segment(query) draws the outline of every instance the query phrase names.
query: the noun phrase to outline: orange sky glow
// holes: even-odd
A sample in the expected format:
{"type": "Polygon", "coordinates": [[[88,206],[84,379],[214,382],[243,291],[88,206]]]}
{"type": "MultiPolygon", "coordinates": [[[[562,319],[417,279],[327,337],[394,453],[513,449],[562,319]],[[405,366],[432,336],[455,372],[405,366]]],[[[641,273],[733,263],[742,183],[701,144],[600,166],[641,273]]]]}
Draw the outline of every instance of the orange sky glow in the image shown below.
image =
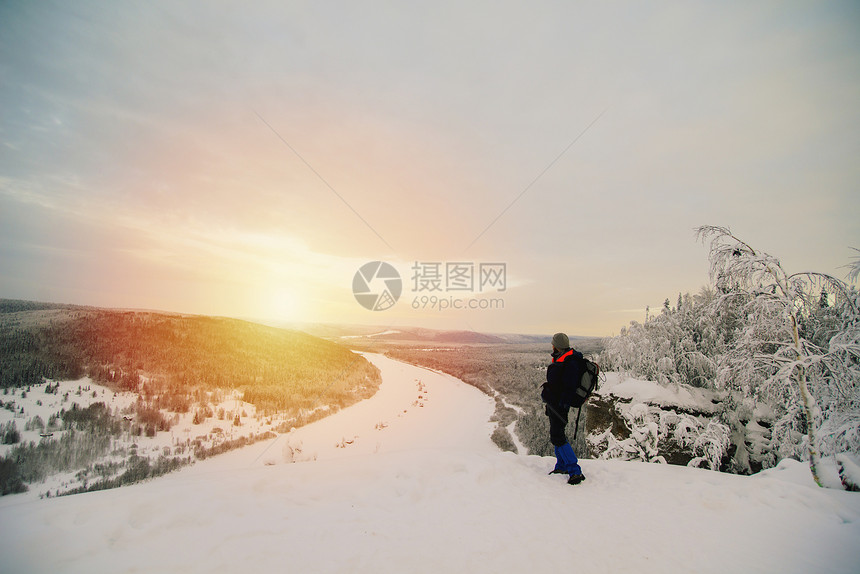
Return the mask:
{"type": "Polygon", "coordinates": [[[54,6],[12,1],[0,5],[0,297],[241,317],[273,322],[332,322],[509,332],[609,335],[681,292],[694,292],[707,283],[707,253],[692,231],[701,224],[725,225],[754,246],[780,257],[788,270],[815,270],[845,277],[844,266],[860,243],[860,135],[860,11],[852,3],[640,7],[611,3],[434,3],[413,10],[393,4],[262,2],[245,5],[164,2],[107,6],[96,1],[54,6]],[[505,287],[415,290],[415,264],[505,264],[505,287]],[[368,311],[352,295],[354,275],[367,261],[388,261],[402,276],[402,295],[394,307],[368,311]],[[427,309],[420,297],[445,298],[449,309],[427,309]],[[497,300],[493,308],[449,308],[489,299],[497,300]]]}

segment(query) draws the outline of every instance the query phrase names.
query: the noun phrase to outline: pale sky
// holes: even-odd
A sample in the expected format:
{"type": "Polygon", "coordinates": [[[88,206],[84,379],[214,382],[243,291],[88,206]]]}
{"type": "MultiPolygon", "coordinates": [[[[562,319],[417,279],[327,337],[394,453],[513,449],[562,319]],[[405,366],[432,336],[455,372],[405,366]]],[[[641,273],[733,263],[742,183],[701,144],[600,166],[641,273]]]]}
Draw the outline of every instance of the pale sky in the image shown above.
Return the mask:
{"type": "Polygon", "coordinates": [[[815,270],[844,278],[853,247],[860,247],[860,11],[857,2],[735,2],[706,3],[520,2],[36,2],[3,0],[0,4],[0,297],[293,321],[405,325],[498,332],[609,335],[681,292],[694,292],[707,283],[707,249],[695,240],[693,229],[703,224],[726,225],[747,242],[780,258],[789,271],[815,270]],[[415,291],[414,263],[439,265],[505,263],[506,290],[463,291],[415,291]],[[387,261],[402,275],[402,296],[390,310],[366,311],[352,295],[354,274],[368,261],[387,261]],[[440,312],[421,307],[420,297],[497,299],[505,307],[440,312]]]}

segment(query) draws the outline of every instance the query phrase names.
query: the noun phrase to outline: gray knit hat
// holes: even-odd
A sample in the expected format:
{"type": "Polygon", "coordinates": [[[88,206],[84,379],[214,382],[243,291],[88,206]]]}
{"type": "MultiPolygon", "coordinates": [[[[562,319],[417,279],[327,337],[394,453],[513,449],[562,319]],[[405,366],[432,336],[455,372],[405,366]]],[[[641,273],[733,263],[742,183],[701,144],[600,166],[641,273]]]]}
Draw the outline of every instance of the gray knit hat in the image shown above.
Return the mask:
{"type": "Polygon", "coordinates": [[[552,345],[557,349],[561,350],[565,350],[570,348],[570,344],[568,336],[564,333],[559,332],[552,336],[552,345]]]}

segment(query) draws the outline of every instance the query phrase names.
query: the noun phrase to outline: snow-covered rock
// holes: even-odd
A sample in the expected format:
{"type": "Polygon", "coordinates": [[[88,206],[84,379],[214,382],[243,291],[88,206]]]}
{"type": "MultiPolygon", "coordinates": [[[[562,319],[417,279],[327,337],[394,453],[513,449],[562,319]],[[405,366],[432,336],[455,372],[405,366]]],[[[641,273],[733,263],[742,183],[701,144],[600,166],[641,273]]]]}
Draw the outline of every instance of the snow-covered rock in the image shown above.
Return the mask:
{"type": "Polygon", "coordinates": [[[626,377],[622,377],[618,372],[610,372],[605,374],[605,381],[601,382],[597,393],[604,396],[612,396],[636,403],[645,403],[657,406],[683,410],[697,413],[708,414],[714,413],[716,396],[714,392],[706,389],[691,387],[687,385],[661,385],[655,382],[626,377]]]}

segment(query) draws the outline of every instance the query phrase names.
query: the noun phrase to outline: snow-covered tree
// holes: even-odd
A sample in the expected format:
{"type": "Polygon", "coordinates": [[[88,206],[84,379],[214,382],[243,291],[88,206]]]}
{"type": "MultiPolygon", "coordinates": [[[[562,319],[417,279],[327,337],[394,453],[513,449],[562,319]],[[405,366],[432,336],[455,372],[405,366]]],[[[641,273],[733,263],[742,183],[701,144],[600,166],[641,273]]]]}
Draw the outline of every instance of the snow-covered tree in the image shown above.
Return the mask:
{"type": "MultiPolygon", "coordinates": [[[[710,242],[711,279],[718,292],[713,309],[731,314],[740,313],[734,338],[719,360],[716,385],[741,392],[746,397],[766,401],[780,411],[771,436],[778,456],[801,456],[806,451],[813,476],[820,486],[819,460],[823,450],[833,454],[846,451],[860,453],[860,301],[856,290],[830,275],[808,272],[789,274],[775,257],[755,249],[723,227],[704,226],[697,229],[698,238],[710,242]],[[835,295],[835,303],[824,308],[820,305],[822,289],[835,295]]],[[[857,276],[857,263],[851,273],[857,276]]]]}
{"type": "Polygon", "coordinates": [[[723,326],[713,314],[710,305],[715,296],[712,290],[705,288],[699,294],[679,296],[678,306],[673,310],[664,306],[662,314],[652,316],[643,324],[632,322],[630,326],[622,329],[621,336],[607,340],[599,359],[604,369],[628,372],[664,384],[686,384],[697,387],[708,387],[717,373],[714,358],[722,353],[727,335],[723,326]]]}
{"type": "Polygon", "coordinates": [[[629,405],[619,404],[618,409],[631,436],[621,439],[613,435],[611,427],[602,432],[591,435],[587,439],[593,452],[603,459],[638,460],[648,462],[666,462],[666,458],[660,453],[673,448],[688,452],[691,456],[688,466],[701,467],[706,466],[712,470],[719,470],[728,447],[730,430],[726,425],[706,418],[642,403],[634,403],[629,405]]]}
{"type": "MultiPolygon", "coordinates": [[[[710,242],[711,285],[694,295],[679,295],[675,308],[664,302],[660,314],[649,314],[644,323],[634,322],[617,337],[607,341],[600,358],[603,369],[622,371],[666,385],[683,384],[720,390],[722,409],[720,419],[730,430],[730,439],[734,446],[731,467],[735,472],[749,473],[760,467],[771,467],[785,457],[808,458],[817,481],[820,455],[860,454],[860,299],[857,289],[831,276],[812,272],[788,274],[775,257],[756,250],[723,227],[699,227],[698,238],[710,242]]],[[[849,267],[848,281],[860,278],[860,256],[849,267]]],[[[711,461],[723,444],[722,437],[709,443],[711,461]]],[[[606,450],[622,453],[621,443],[612,446],[606,437],[606,450]]]]}

